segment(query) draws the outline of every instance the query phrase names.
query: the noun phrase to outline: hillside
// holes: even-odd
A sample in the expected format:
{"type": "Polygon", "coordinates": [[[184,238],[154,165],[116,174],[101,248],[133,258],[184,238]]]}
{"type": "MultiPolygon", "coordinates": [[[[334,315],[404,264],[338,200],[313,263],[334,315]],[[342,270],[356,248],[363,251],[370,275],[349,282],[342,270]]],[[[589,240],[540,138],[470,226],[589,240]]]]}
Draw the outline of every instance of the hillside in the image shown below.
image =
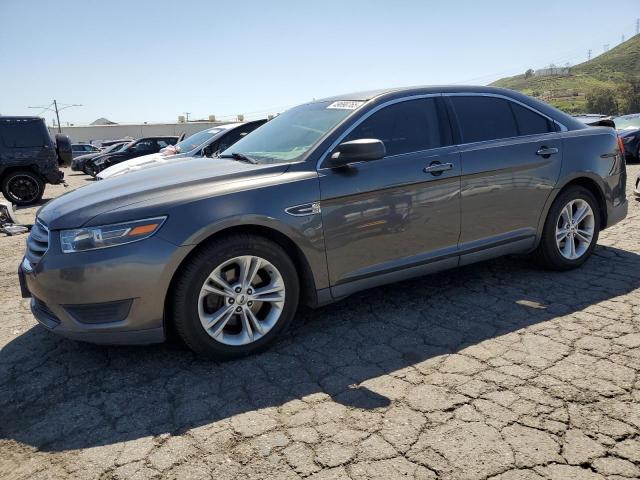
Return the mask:
{"type": "MultiPolygon", "coordinates": [[[[569,76],[527,76],[523,74],[498,80],[491,85],[517,90],[542,99],[561,109],[573,113],[585,113],[586,94],[595,88],[602,88],[617,89],[630,79],[640,79],[640,34],[632,38],[590,61],[571,67],[569,76]]],[[[621,92],[616,92],[617,97],[621,96],[621,92]]]]}

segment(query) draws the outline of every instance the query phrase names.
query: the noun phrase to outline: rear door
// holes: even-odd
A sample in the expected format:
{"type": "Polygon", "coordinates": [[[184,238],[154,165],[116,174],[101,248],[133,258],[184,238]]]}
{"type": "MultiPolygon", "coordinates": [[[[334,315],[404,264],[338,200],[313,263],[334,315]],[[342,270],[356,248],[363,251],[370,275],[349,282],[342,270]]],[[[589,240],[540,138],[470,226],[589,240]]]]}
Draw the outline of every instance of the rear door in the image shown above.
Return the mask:
{"type": "Polygon", "coordinates": [[[559,176],[562,158],[562,143],[556,131],[556,126],[551,120],[523,105],[505,98],[482,95],[450,95],[449,99],[456,130],[457,141],[460,145],[462,169],[461,186],[461,222],[460,253],[515,242],[522,248],[534,243],[539,219],[544,205],[559,176]]]}
{"type": "Polygon", "coordinates": [[[403,100],[380,109],[360,123],[342,141],[370,138],[383,140],[388,154],[381,160],[357,163],[344,168],[320,168],[321,207],[330,279],[334,296],[341,296],[350,293],[349,287],[341,285],[360,280],[362,288],[379,282],[381,275],[401,274],[411,267],[422,268],[427,264],[446,259],[453,267],[457,262],[456,252],[460,224],[459,189],[460,162],[456,148],[451,146],[451,134],[444,106],[439,97],[403,100]]]}

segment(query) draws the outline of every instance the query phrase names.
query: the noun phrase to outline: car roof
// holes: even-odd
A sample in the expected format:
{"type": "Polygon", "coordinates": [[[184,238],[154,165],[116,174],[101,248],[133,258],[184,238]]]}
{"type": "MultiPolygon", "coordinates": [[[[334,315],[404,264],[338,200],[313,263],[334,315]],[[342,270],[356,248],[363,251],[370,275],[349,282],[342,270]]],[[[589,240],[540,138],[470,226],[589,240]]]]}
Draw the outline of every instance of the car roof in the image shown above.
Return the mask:
{"type": "Polygon", "coordinates": [[[0,120],[42,120],[42,118],[41,117],[33,116],[8,116],[0,115],[0,120]]]}

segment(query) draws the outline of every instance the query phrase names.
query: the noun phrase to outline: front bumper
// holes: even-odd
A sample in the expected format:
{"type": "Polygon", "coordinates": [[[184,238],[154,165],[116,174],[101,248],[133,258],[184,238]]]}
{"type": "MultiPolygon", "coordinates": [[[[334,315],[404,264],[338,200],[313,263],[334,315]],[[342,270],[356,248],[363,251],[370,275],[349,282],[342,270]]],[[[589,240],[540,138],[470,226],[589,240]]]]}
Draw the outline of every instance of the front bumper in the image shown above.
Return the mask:
{"type": "Polygon", "coordinates": [[[57,235],[51,235],[51,244],[49,250],[35,266],[24,260],[18,271],[23,296],[30,296],[32,313],[41,325],[55,333],[68,338],[102,344],[144,344],[161,342],[165,339],[164,314],[165,297],[173,274],[186,254],[186,247],[178,247],[157,237],[153,237],[139,242],[106,249],[70,254],[61,253],[57,235]]]}

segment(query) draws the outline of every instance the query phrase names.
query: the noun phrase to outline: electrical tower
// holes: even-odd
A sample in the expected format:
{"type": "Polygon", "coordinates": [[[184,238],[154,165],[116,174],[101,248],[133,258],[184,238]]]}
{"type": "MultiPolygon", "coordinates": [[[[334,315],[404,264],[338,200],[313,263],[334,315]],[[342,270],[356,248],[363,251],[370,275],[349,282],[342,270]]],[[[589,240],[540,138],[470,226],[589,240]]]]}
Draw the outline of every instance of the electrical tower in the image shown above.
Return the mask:
{"type": "Polygon", "coordinates": [[[590,61],[592,56],[592,51],[590,48],[588,51],[588,61],[590,61]]]}

